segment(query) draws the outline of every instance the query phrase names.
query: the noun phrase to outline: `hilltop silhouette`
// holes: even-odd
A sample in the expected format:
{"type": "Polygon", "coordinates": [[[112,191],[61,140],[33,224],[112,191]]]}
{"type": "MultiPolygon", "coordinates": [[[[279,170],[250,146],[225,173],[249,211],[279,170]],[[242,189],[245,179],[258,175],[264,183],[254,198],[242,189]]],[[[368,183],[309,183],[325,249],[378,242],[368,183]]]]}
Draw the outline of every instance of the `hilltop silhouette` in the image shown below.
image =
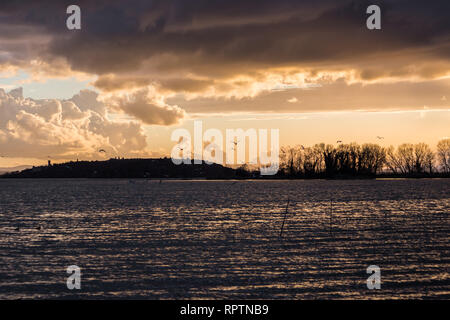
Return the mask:
{"type": "Polygon", "coordinates": [[[273,176],[260,176],[258,167],[245,164],[236,169],[217,164],[174,164],[170,158],[152,159],[112,159],[105,161],[75,161],[52,165],[49,159],[48,166],[34,167],[26,170],[6,173],[0,177],[5,178],[138,178],[157,179],[172,178],[191,179],[195,178],[220,179],[252,178],[277,179],[314,179],[321,178],[334,179],[390,177],[410,177],[417,178],[440,177],[450,177],[450,138],[439,141],[435,152],[425,143],[412,144],[404,143],[395,148],[393,146],[386,148],[376,144],[368,143],[360,145],[356,143],[345,144],[341,143],[337,146],[321,143],[308,148],[302,145],[291,147],[282,147],[280,151],[279,172],[273,176]]]}
{"type": "Polygon", "coordinates": [[[247,171],[240,169],[235,169],[216,164],[208,165],[204,163],[188,165],[184,164],[179,165],[175,165],[170,158],[163,158],[161,159],[112,159],[105,161],[75,161],[64,163],[45,166],[41,166],[21,171],[7,173],[1,176],[3,178],[145,178],[149,179],[184,178],[189,179],[196,178],[219,179],[225,179],[244,178],[250,176],[247,171]]]}

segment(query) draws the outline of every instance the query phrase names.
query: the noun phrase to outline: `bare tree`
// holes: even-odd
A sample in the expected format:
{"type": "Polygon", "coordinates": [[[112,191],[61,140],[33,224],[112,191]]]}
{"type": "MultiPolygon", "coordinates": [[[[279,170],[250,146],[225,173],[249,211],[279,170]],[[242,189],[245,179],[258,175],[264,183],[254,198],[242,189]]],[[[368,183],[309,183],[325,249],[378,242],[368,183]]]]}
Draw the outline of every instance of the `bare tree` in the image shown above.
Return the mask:
{"type": "Polygon", "coordinates": [[[313,174],[320,173],[321,167],[322,158],[322,154],[316,145],[316,146],[312,147],[308,147],[303,149],[303,172],[305,175],[309,175],[313,174]]]}
{"type": "Polygon", "coordinates": [[[414,146],[415,166],[415,171],[416,173],[420,173],[425,172],[426,168],[428,168],[430,174],[432,172],[434,156],[434,155],[432,151],[428,145],[424,143],[419,143],[414,146]]]}
{"type": "Polygon", "coordinates": [[[321,144],[320,146],[322,150],[324,160],[325,168],[325,172],[327,176],[332,176],[337,170],[337,166],[338,162],[336,149],[335,149],[333,145],[328,144],[328,145],[321,144]]]}
{"type": "Polygon", "coordinates": [[[395,174],[401,172],[403,173],[401,168],[400,161],[395,148],[391,145],[386,151],[386,164],[389,169],[395,174]]]}
{"type": "Polygon", "coordinates": [[[397,151],[400,161],[400,163],[403,168],[403,172],[405,173],[412,174],[414,171],[415,166],[414,145],[412,144],[406,143],[399,146],[398,145],[397,151]]]}
{"type": "Polygon", "coordinates": [[[359,167],[359,156],[361,152],[361,147],[356,143],[351,143],[348,148],[349,150],[349,154],[351,165],[351,171],[355,173],[358,173],[360,168],[359,167]]]}
{"type": "Polygon", "coordinates": [[[415,145],[411,144],[402,144],[395,150],[392,146],[388,148],[386,153],[387,157],[387,164],[393,173],[411,174],[416,173],[424,173],[428,168],[428,172],[431,173],[433,169],[434,155],[432,151],[428,145],[424,143],[420,143],[415,145]]]}
{"type": "MultiPolygon", "coordinates": [[[[322,143],[309,147],[300,146],[292,147],[283,147],[280,154],[281,168],[286,175],[293,176],[309,176],[319,174],[324,174],[329,177],[339,174],[348,175],[376,175],[386,166],[395,174],[401,174],[406,175],[427,173],[432,174],[435,167],[435,160],[436,156],[428,145],[424,143],[412,144],[407,143],[399,145],[396,149],[392,146],[385,148],[377,144],[368,143],[361,145],[355,143],[345,144],[341,144],[336,147],[330,144],[326,145],[322,143]]],[[[450,172],[450,139],[439,141],[438,148],[438,152],[440,165],[445,172],[450,172]]]]}
{"type": "Polygon", "coordinates": [[[302,165],[303,157],[299,147],[292,147],[288,146],[286,147],[282,147],[280,151],[280,156],[281,168],[284,172],[286,174],[291,176],[295,175],[299,172],[302,165]]]}
{"type": "Polygon", "coordinates": [[[450,139],[444,139],[440,141],[439,141],[437,145],[437,155],[439,163],[441,170],[445,173],[450,173],[450,139]]]}
{"type": "Polygon", "coordinates": [[[337,171],[341,173],[346,174],[353,173],[352,170],[353,165],[351,156],[350,145],[345,144],[341,144],[337,147],[336,151],[337,171]]]}
{"type": "Polygon", "coordinates": [[[364,144],[361,148],[359,159],[359,172],[373,175],[377,173],[383,166],[386,160],[386,150],[382,147],[376,144],[364,144]]]}

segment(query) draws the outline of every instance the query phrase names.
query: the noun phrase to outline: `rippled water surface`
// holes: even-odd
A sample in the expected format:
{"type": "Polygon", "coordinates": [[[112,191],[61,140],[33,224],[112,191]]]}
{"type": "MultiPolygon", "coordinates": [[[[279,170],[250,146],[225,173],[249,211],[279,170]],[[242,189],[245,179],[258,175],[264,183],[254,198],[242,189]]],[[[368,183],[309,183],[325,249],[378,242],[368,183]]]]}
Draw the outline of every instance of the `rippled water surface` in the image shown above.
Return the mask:
{"type": "Polygon", "coordinates": [[[408,298],[450,298],[449,220],[450,204],[450,180],[304,181],[184,181],[106,180],[0,180],[0,298],[106,298],[185,299],[208,298],[243,299],[408,298]],[[81,269],[81,290],[69,291],[66,286],[66,267],[77,264],[81,269]],[[368,290],[366,267],[377,264],[381,269],[381,290],[368,290]],[[284,232],[280,236],[285,216],[284,232]]]}

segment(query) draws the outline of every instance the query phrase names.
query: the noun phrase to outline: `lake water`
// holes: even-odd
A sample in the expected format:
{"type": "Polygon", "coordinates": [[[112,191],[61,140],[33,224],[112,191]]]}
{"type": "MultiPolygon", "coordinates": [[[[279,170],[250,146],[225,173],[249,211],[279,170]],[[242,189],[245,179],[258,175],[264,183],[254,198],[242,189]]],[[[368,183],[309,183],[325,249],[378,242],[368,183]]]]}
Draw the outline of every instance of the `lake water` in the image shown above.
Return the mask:
{"type": "Polygon", "coordinates": [[[450,179],[419,180],[279,181],[184,181],[106,180],[0,180],[0,299],[51,298],[92,298],[195,299],[319,299],[450,298],[450,245],[449,241],[450,179]],[[69,290],[66,286],[66,267],[77,264],[81,269],[81,290],[69,290]],[[381,290],[369,290],[366,285],[367,269],[371,264],[381,267],[381,290]],[[280,232],[286,213],[282,236],[280,232]]]}

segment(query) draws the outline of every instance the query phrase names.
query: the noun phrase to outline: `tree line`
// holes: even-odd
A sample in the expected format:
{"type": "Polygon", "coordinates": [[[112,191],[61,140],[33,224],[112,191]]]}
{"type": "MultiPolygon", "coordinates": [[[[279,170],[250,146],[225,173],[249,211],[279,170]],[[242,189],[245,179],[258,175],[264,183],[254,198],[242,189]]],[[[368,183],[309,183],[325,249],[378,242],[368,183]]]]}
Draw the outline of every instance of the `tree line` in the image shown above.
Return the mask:
{"type": "Polygon", "coordinates": [[[429,145],[422,143],[413,144],[407,143],[402,144],[397,147],[383,147],[377,144],[367,143],[361,145],[356,143],[334,145],[321,143],[306,148],[302,145],[282,147],[280,151],[280,176],[295,177],[323,177],[388,175],[403,176],[448,176],[450,172],[450,139],[443,139],[437,144],[436,151],[432,150],[429,145]]]}

